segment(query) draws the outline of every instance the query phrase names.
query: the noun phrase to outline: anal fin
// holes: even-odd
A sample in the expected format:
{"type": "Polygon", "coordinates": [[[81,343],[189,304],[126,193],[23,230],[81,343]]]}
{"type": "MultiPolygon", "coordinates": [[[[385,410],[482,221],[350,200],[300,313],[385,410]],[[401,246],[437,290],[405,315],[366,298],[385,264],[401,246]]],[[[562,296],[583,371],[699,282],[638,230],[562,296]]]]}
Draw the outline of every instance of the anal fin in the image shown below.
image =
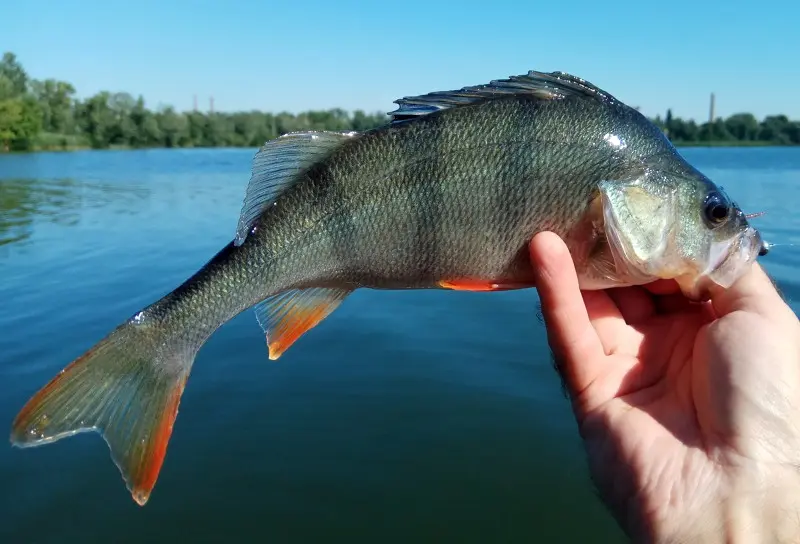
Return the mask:
{"type": "Polygon", "coordinates": [[[440,280],[438,284],[440,288],[461,291],[483,292],[488,291],[499,291],[521,289],[535,287],[533,282],[528,283],[522,282],[494,282],[483,280],[476,280],[465,278],[456,278],[458,279],[440,280]]]}
{"type": "Polygon", "coordinates": [[[301,336],[330,315],[353,290],[344,288],[309,288],[289,290],[270,297],[260,302],[254,307],[257,319],[265,333],[269,350],[269,356],[270,360],[276,360],[301,336]]]}

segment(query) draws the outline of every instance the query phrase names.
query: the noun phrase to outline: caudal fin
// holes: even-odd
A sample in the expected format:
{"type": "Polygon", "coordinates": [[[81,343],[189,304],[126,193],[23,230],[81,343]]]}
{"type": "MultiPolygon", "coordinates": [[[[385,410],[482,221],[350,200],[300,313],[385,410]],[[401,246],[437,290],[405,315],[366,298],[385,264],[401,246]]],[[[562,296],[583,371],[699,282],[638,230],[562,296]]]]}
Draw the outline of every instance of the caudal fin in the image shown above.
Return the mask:
{"type": "Polygon", "coordinates": [[[196,352],[184,342],[171,341],[156,324],[140,324],[130,321],[117,328],[83,355],[70,364],[30,399],[17,416],[13,424],[11,442],[18,447],[40,446],[84,431],[97,431],[103,436],[134,500],[140,505],[145,505],[157,480],[165,455],[180,401],[196,352]]]}

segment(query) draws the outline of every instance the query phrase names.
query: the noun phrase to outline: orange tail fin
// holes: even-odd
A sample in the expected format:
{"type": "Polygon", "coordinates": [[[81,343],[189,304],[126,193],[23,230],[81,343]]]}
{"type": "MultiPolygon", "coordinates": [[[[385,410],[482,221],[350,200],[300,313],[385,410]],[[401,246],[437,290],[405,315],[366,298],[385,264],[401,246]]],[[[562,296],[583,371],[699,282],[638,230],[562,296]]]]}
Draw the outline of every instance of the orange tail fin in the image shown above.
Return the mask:
{"type": "Polygon", "coordinates": [[[70,364],[30,399],[17,416],[13,424],[11,442],[18,447],[40,446],[81,432],[98,431],[109,446],[111,455],[135,501],[142,506],[146,503],[156,482],[164,459],[183,390],[197,350],[180,342],[166,342],[156,324],[127,322],[116,329],[82,356],[70,364]]]}

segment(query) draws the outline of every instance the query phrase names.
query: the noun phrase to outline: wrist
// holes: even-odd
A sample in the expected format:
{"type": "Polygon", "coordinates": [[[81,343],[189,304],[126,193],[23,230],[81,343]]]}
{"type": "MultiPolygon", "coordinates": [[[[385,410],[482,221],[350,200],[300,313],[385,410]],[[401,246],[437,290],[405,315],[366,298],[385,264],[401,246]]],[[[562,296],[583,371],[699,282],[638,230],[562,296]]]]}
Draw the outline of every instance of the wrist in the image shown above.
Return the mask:
{"type": "Polygon", "coordinates": [[[728,474],[718,480],[719,486],[711,484],[704,502],[685,505],[678,510],[668,508],[664,511],[646,513],[641,511],[642,501],[632,497],[627,504],[629,515],[623,525],[632,542],[652,544],[692,544],[696,542],[704,544],[777,544],[800,543],[800,470],[792,468],[783,468],[769,472],[752,469],[746,471],[739,467],[734,474],[728,474]]]}
{"type": "Polygon", "coordinates": [[[732,490],[730,498],[726,501],[724,519],[727,541],[732,544],[791,543],[800,543],[800,477],[795,469],[781,469],[776,475],[742,482],[732,490]]]}
{"type": "Polygon", "coordinates": [[[746,544],[777,544],[800,543],[800,474],[794,469],[782,469],[768,475],[760,471],[748,471],[746,475],[741,473],[729,480],[730,486],[705,507],[694,512],[677,527],[654,538],[654,542],[663,543],[746,544]]]}

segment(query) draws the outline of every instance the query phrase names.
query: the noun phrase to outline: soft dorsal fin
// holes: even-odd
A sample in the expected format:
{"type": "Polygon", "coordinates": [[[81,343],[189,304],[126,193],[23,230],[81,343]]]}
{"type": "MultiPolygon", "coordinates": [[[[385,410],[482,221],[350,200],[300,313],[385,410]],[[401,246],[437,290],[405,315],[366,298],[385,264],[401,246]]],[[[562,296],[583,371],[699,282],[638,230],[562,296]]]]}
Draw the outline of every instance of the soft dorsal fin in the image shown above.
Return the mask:
{"type": "Polygon", "coordinates": [[[511,94],[525,94],[545,100],[559,99],[579,95],[590,97],[609,102],[618,102],[613,96],[592,84],[582,79],[563,72],[546,73],[530,71],[524,75],[511,76],[507,79],[494,80],[487,84],[465,87],[459,90],[439,91],[412,97],[405,97],[394,102],[399,106],[397,110],[388,113],[392,118],[394,124],[441,110],[470,104],[483,100],[511,94]]]}
{"type": "Polygon", "coordinates": [[[305,170],[327,156],[347,139],[357,134],[355,132],[309,131],[303,132],[289,133],[267,142],[262,146],[253,158],[251,178],[246,192],[234,242],[238,246],[243,243],[258,216],[276,201],[282,192],[293,184],[305,170]]]}

